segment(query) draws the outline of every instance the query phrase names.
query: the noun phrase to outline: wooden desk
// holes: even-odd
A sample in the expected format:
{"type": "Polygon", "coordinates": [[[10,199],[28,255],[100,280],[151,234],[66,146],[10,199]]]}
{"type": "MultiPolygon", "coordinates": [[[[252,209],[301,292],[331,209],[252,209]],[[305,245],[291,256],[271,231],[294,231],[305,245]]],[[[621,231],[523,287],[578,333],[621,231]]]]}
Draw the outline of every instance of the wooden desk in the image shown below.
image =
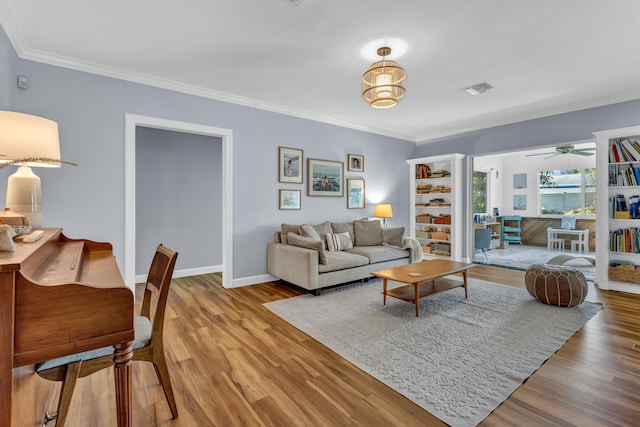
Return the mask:
{"type": "MultiPolygon", "coordinates": [[[[16,243],[16,252],[0,252],[0,427],[34,425],[30,414],[12,413],[13,383],[13,369],[75,353],[113,345],[118,422],[119,427],[128,427],[132,425],[131,345],[134,339],[133,319],[134,295],[125,285],[114,258],[110,244],[70,239],[63,235],[60,228],[46,229],[43,238],[33,243],[16,243]]],[[[44,410],[45,402],[40,407],[33,410],[44,410]]]]}
{"type": "Polygon", "coordinates": [[[441,259],[434,259],[373,272],[370,274],[383,279],[383,304],[386,304],[387,295],[410,302],[415,304],[416,317],[419,316],[419,300],[436,294],[460,287],[464,288],[466,298],[468,293],[467,286],[467,269],[475,266],[472,264],[441,259]],[[387,285],[388,280],[410,284],[405,286],[388,290],[387,285]],[[461,273],[463,277],[463,282],[459,282],[442,278],[451,274],[461,273]]]}

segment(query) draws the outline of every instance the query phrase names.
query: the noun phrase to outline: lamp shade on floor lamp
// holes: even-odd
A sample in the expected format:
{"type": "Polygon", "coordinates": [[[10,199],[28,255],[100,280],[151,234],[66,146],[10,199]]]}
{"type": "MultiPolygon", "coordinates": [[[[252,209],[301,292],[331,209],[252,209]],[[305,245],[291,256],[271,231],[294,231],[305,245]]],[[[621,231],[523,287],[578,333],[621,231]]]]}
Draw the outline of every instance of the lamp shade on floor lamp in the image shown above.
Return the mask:
{"type": "Polygon", "coordinates": [[[31,167],[60,167],[60,149],[57,123],[46,118],[20,113],[8,111],[0,111],[0,162],[20,165],[16,173],[9,177],[7,189],[6,207],[27,217],[31,227],[42,227],[41,188],[41,182],[39,177],[32,171],[31,167]]]}

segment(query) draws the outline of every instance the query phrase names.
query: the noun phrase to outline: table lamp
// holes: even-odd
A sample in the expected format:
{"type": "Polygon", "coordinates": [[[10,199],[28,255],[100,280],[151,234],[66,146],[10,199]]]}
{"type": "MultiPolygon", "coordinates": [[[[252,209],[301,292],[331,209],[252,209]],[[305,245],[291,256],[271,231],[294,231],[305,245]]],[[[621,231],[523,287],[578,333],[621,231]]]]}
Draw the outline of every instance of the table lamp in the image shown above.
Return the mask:
{"type": "Polygon", "coordinates": [[[56,122],[41,117],[9,111],[0,111],[0,162],[9,165],[20,165],[15,173],[8,178],[6,207],[27,217],[31,226],[37,228],[42,226],[41,189],[41,182],[39,177],[32,171],[31,167],[60,167],[61,163],[58,130],[58,126],[56,122]]]}
{"type": "Polygon", "coordinates": [[[381,218],[383,219],[383,221],[382,227],[387,229],[388,225],[386,221],[386,218],[390,218],[393,217],[392,207],[391,204],[378,204],[375,206],[374,213],[374,217],[381,218]]]}

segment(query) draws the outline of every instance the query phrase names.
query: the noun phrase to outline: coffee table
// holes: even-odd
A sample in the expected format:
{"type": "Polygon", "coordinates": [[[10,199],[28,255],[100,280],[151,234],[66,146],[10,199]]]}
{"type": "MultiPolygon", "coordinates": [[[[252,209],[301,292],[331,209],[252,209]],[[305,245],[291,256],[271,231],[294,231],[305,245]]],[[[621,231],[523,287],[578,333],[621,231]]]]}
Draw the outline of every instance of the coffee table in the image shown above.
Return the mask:
{"type": "Polygon", "coordinates": [[[383,304],[386,304],[386,297],[389,296],[411,302],[415,304],[416,316],[419,316],[419,301],[424,298],[459,287],[463,287],[465,291],[465,298],[468,297],[467,280],[467,270],[475,264],[439,259],[432,260],[424,260],[418,263],[411,264],[372,272],[372,276],[383,278],[383,304]],[[463,276],[463,282],[443,278],[445,276],[459,273],[463,276]],[[390,289],[386,288],[389,280],[406,284],[408,285],[390,289]]]}

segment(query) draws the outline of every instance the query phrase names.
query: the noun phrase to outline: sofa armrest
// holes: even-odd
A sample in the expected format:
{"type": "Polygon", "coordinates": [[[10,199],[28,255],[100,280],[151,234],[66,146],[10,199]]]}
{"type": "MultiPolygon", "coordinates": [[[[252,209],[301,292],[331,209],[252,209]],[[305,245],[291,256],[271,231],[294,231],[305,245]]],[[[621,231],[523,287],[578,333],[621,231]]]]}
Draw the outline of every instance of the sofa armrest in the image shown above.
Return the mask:
{"type": "Polygon", "coordinates": [[[269,274],[291,283],[310,290],[318,287],[318,272],[319,267],[318,252],[314,250],[273,242],[267,245],[268,270],[269,274]]]}

